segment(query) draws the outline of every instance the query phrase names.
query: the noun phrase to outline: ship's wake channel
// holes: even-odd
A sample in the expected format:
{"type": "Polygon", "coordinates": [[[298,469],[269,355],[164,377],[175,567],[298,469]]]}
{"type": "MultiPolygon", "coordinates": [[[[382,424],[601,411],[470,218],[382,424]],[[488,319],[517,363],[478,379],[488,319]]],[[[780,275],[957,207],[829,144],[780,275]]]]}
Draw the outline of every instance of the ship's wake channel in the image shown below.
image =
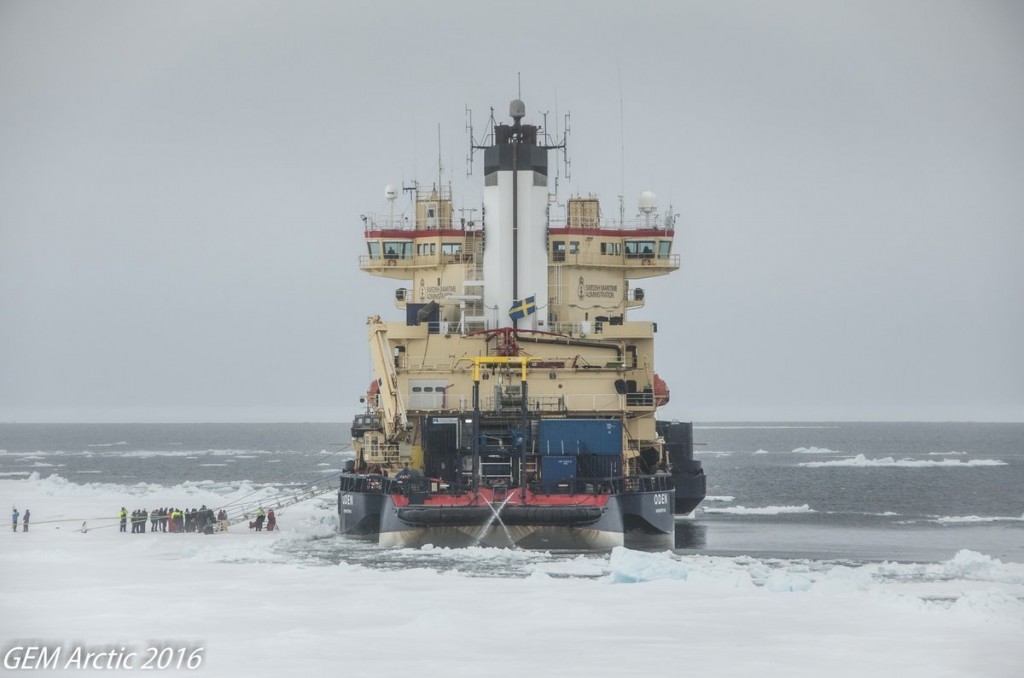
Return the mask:
{"type": "Polygon", "coordinates": [[[500,514],[515,493],[509,492],[502,503],[496,507],[493,502],[489,501],[485,498],[481,497],[490,509],[492,514],[488,520],[483,526],[476,539],[475,546],[479,546],[482,541],[491,529],[495,522],[499,523],[508,540],[510,548],[518,548],[512,535],[508,528],[501,519],[500,514]]]}

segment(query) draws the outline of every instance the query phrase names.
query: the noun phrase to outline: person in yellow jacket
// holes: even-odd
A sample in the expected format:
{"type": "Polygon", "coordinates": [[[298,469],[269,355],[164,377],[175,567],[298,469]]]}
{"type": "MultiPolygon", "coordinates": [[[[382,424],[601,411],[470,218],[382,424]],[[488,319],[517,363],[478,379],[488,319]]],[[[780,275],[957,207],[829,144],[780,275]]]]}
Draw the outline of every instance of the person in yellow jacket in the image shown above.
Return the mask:
{"type": "Polygon", "coordinates": [[[126,532],[126,526],[128,513],[125,507],[122,507],[119,513],[120,527],[120,532],[126,532]]]}

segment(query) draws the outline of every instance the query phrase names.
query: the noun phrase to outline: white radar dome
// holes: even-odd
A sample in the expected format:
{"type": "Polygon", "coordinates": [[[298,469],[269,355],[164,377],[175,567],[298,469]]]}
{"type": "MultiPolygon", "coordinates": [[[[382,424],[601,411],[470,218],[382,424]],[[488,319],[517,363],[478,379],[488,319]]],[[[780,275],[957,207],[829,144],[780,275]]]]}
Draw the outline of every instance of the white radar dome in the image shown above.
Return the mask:
{"type": "Polygon", "coordinates": [[[386,199],[391,200],[396,199],[397,195],[396,189],[393,185],[389,184],[385,186],[385,195],[386,199]]]}
{"type": "Polygon", "coordinates": [[[656,197],[652,191],[644,191],[639,198],[639,208],[641,212],[648,214],[655,209],[656,197]]]}

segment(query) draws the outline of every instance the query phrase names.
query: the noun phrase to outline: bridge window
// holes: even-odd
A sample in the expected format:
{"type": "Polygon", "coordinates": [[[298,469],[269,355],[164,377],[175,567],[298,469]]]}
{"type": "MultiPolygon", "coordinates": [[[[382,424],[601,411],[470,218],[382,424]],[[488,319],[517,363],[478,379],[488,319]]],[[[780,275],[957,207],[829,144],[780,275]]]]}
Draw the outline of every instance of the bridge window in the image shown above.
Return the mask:
{"type": "Polygon", "coordinates": [[[648,258],[653,257],[655,244],[655,241],[643,241],[627,240],[625,243],[626,258],[648,258]]]}
{"type": "Polygon", "coordinates": [[[446,263],[457,263],[463,259],[462,252],[463,247],[461,243],[442,243],[441,248],[441,253],[446,263]]]}
{"type": "Polygon", "coordinates": [[[668,240],[663,240],[658,242],[658,258],[667,258],[670,256],[672,241],[668,240]]]}
{"type": "Polygon", "coordinates": [[[410,259],[412,256],[412,243],[407,241],[384,241],[384,259],[410,259]]]}
{"type": "Polygon", "coordinates": [[[565,241],[554,241],[552,244],[552,251],[553,261],[558,262],[565,261],[565,241]]]}
{"type": "Polygon", "coordinates": [[[376,241],[372,241],[367,243],[370,259],[380,259],[380,243],[376,241]]]}

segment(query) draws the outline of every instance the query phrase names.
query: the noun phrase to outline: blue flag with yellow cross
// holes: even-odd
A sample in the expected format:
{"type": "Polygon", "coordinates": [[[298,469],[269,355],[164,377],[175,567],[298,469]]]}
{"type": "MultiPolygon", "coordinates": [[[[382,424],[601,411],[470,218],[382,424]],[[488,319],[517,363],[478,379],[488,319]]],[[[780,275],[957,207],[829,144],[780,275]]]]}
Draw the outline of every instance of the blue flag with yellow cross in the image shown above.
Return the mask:
{"type": "Polygon", "coordinates": [[[537,309],[535,301],[535,296],[530,296],[523,299],[514,301],[509,312],[509,317],[513,320],[521,319],[536,312],[537,309]]]}

